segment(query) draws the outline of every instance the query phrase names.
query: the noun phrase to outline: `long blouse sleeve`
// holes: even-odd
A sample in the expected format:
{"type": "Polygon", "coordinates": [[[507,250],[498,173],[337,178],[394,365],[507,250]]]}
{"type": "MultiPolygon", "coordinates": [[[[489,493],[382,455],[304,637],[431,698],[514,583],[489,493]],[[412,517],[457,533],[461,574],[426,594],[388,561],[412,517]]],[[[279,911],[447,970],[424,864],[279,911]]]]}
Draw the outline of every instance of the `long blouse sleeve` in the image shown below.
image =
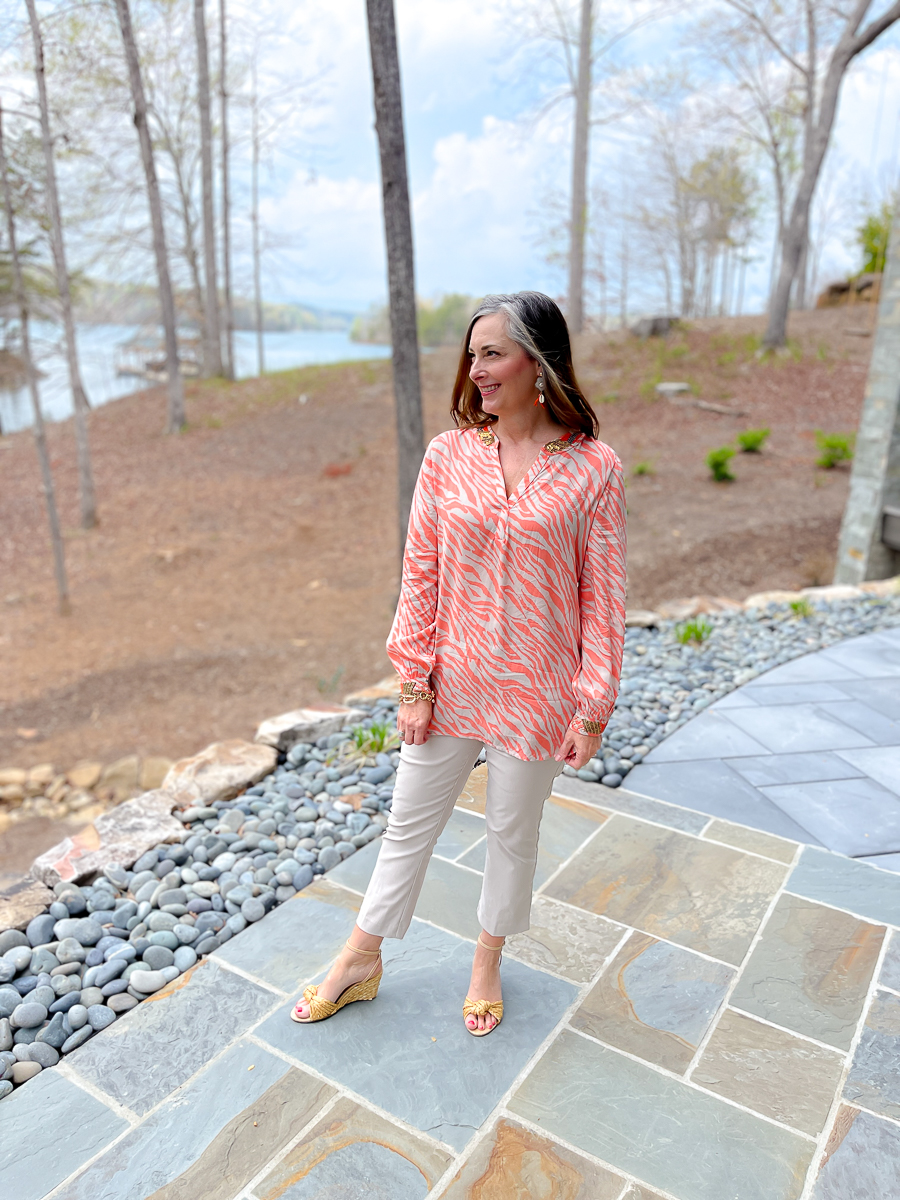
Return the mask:
{"type": "Polygon", "coordinates": [[[387,654],[403,682],[413,682],[418,689],[428,689],[435,660],[435,636],[438,595],[438,520],[436,498],[436,466],[430,445],[422,464],[413,497],[403,564],[400,598],[387,642],[387,654]]]}
{"type": "Polygon", "coordinates": [[[620,462],[617,458],[598,502],[589,533],[579,587],[581,642],[581,664],[573,682],[577,709],[571,727],[578,732],[596,735],[605,727],[612,713],[619,686],[624,641],[625,621],[626,548],[624,480],[620,462]]]}

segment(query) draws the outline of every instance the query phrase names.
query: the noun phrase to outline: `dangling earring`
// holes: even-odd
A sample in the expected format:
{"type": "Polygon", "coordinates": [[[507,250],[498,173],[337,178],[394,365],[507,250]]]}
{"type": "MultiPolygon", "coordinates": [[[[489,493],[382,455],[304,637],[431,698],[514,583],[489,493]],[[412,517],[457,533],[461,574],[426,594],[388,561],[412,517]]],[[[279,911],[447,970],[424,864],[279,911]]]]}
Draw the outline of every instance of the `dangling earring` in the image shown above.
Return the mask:
{"type": "Polygon", "coordinates": [[[539,404],[543,405],[545,402],[543,394],[545,386],[544,375],[541,371],[537,376],[535,385],[538,391],[538,395],[535,401],[535,405],[539,404]]]}

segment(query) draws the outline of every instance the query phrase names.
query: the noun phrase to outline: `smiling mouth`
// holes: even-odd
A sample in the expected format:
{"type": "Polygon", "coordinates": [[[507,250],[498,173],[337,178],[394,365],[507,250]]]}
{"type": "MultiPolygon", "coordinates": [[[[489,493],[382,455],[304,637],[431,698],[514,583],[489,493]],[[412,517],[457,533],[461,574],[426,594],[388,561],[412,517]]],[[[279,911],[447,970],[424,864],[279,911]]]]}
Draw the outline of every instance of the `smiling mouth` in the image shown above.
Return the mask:
{"type": "Polygon", "coordinates": [[[480,391],[483,398],[484,397],[492,394],[498,389],[500,385],[494,384],[480,387],[480,391]]]}

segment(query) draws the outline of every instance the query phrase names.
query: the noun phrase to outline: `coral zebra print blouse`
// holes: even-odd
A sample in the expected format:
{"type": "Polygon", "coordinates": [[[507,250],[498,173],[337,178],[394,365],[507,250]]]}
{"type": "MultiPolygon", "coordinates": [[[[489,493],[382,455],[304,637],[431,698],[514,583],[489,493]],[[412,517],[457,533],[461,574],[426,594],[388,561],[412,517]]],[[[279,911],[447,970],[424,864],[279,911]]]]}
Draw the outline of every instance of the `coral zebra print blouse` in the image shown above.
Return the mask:
{"type": "Polygon", "coordinates": [[[608,445],[577,432],[545,446],[516,490],[507,498],[496,436],[490,428],[470,428],[442,433],[428,446],[415,491],[404,559],[400,601],[387,644],[388,654],[402,680],[436,689],[436,700],[429,734],[477,738],[524,761],[550,758],[558,751],[569,726],[582,733],[581,720],[607,724],[617,694],[623,649],[625,608],[625,505],[621,462],[608,445]]]}

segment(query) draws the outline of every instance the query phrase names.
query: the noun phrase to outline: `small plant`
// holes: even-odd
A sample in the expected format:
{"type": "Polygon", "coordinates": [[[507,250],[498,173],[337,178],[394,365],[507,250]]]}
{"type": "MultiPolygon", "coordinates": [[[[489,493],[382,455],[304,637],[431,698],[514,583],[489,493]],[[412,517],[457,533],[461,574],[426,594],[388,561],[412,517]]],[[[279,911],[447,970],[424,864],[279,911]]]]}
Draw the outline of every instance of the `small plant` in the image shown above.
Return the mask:
{"type": "Polygon", "coordinates": [[[688,620],[677,625],[675,631],[676,637],[680,644],[687,645],[691,643],[702,644],[713,632],[712,626],[703,616],[698,619],[688,620]]]}
{"type": "Polygon", "coordinates": [[[790,602],[790,607],[795,616],[803,618],[807,618],[813,616],[815,611],[813,606],[807,597],[801,597],[800,599],[790,602]]]}
{"type": "Polygon", "coordinates": [[[375,722],[369,728],[358,727],[352,731],[351,739],[360,755],[365,756],[385,752],[399,745],[399,736],[396,730],[391,728],[386,722],[375,722]]]}
{"type": "Polygon", "coordinates": [[[730,459],[734,456],[735,450],[729,446],[725,446],[710,451],[706,457],[706,463],[712,473],[713,479],[717,482],[727,482],[732,481],[736,478],[729,468],[730,459]]]}
{"type": "Polygon", "coordinates": [[[827,469],[834,468],[838,463],[853,459],[854,435],[827,434],[820,430],[816,430],[816,443],[821,455],[816,460],[816,466],[827,469]]]}
{"type": "Polygon", "coordinates": [[[632,470],[632,475],[636,477],[651,476],[655,475],[654,467],[650,461],[646,460],[636,463],[632,470]]]}
{"type": "Polygon", "coordinates": [[[747,430],[737,435],[737,440],[743,452],[752,453],[759,453],[770,433],[770,428],[763,428],[754,430],[747,430]]]}

